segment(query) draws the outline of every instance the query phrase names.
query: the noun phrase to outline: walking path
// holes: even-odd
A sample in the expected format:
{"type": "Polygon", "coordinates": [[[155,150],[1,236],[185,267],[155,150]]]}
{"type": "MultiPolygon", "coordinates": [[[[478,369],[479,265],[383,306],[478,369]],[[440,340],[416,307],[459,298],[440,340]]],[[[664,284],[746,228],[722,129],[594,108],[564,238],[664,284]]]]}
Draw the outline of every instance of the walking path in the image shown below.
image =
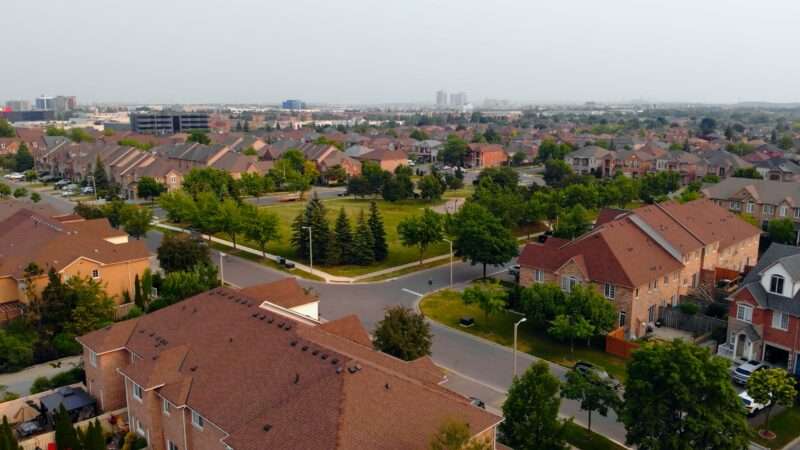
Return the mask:
{"type": "Polygon", "coordinates": [[[17,372],[0,375],[0,385],[5,385],[9,392],[13,392],[23,396],[28,395],[34,380],[39,377],[49,377],[76,367],[80,362],[80,356],[73,356],[28,367],[22,370],[17,372]]]}

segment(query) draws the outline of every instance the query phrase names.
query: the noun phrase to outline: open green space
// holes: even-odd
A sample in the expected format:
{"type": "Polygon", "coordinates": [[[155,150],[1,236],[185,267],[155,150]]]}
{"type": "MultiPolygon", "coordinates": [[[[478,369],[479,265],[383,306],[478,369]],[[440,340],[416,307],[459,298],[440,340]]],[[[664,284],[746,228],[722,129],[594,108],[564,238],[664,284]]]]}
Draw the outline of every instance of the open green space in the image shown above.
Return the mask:
{"type": "MultiPolygon", "coordinates": [[[[771,449],[781,449],[800,435],[800,406],[793,406],[771,417],[769,429],[776,434],[776,438],[771,440],[765,440],[759,436],[756,429],[753,433],[753,441],[771,449]]],[[[758,429],[762,429],[761,425],[758,429]]]]}
{"type": "MultiPolygon", "coordinates": [[[[345,276],[355,276],[413,262],[419,260],[419,254],[416,247],[405,247],[401,244],[397,232],[397,225],[403,218],[421,213],[425,207],[431,207],[441,204],[419,201],[401,201],[392,203],[377,199],[376,202],[383,218],[389,249],[389,254],[386,260],[367,266],[348,265],[338,266],[322,266],[318,268],[334,275],[345,276]]],[[[286,257],[290,259],[297,259],[295,250],[291,245],[291,225],[295,218],[306,207],[306,202],[297,201],[265,206],[263,207],[279,215],[281,237],[279,241],[269,243],[267,247],[268,252],[286,257]]],[[[370,199],[330,199],[322,201],[326,208],[331,227],[333,227],[340,208],[344,208],[353,225],[362,211],[368,216],[370,199]]],[[[445,241],[427,248],[424,258],[445,254],[449,251],[449,246],[445,241]]],[[[242,244],[254,248],[258,247],[254,244],[242,239],[242,244]]],[[[220,234],[220,238],[228,238],[220,234]]]]}
{"type": "Polygon", "coordinates": [[[569,444],[581,450],[625,450],[625,448],[602,436],[570,421],[566,426],[566,439],[569,444]]]}
{"type": "MultiPolygon", "coordinates": [[[[495,314],[486,319],[483,312],[475,305],[464,305],[459,292],[442,290],[423,298],[420,307],[423,313],[428,317],[443,324],[506,346],[513,346],[513,324],[521,318],[518,314],[506,311],[495,314]],[[467,328],[459,326],[459,319],[466,316],[475,318],[475,324],[467,328]]],[[[583,343],[576,342],[574,352],[570,351],[569,344],[560,342],[548,336],[544,330],[537,329],[532,323],[524,323],[519,327],[518,350],[570,368],[576,361],[587,361],[602,367],[616,378],[625,381],[625,360],[609,354],[598,348],[588,347],[583,343]]]]}

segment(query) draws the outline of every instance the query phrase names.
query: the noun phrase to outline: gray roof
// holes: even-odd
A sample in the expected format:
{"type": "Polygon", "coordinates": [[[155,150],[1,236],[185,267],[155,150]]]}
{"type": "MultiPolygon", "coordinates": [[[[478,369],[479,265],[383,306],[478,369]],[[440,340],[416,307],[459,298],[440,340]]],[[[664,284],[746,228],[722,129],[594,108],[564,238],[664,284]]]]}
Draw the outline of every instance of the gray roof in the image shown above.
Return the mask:
{"type": "Polygon", "coordinates": [[[572,152],[567,155],[568,157],[577,158],[601,158],[612,153],[612,152],[608,150],[598,146],[589,145],[591,146],[586,146],[572,152]]]}
{"type": "Polygon", "coordinates": [[[796,183],[768,180],[762,180],[732,177],[723,180],[717,183],[704,188],[703,192],[706,197],[714,199],[729,199],[733,197],[742,189],[749,188],[758,202],[773,205],[777,205],[781,203],[785,200],[790,204],[800,206],[800,184],[796,183]]]}
{"type": "Polygon", "coordinates": [[[744,160],[738,156],[724,150],[715,150],[706,154],[704,158],[709,165],[720,167],[723,166],[730,166],[734,168],[745,168],[752,167],[752,164],[744,160]]]}
{"type": "Polygon", "coordinates": [[[59,389],[55,392],[41,398],[40,403],[49,411],[57,411],[62,404],[67,411],[71,411],[78,410],[95,403],[95,400],[82,389],[68,387],[64,387],[59,389]]]}
{"type": "Polygon", "coordinates": [[[783,158],[773,158],[775,159],[770,159],[756,162],[754,163],[755,167],[760,168],[771,170],[778,170],[782,172],[796,174],[800,173],[800,165],[790,160],[783,158]]]}
{"type": "Polygon", "coordinates": [[[796,316],[800,316],[800,292],[792,298],[770,293],[765,290],[761,284],[761,275],[763,271],[779,262],[790,274],[795,279],[800,278],[800,248],[792,246],[773,243],[761,257],[758,263],[746,276],[742,284],[742,289],[747,289],[753,296],[759,305],[769,309],[787,313],[796,316]]]}

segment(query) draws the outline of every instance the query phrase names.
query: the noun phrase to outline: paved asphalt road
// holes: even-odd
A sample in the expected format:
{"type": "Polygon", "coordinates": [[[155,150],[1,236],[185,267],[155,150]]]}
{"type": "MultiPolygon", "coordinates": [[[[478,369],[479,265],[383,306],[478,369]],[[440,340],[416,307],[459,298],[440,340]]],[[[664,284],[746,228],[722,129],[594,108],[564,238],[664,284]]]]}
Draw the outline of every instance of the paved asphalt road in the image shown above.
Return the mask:
{"type": "MultiPolygon", "coordinates": [[[[436,362],[450,372],[448,386],[463,395],[478,397],[485,401],[491,410],[499,410],[512,379],[513,363],[513,354],[510,349],[474,337],[466,333],[433,323],[432,330],[434,334],[433,357],[436,362]]],[[[331,320],[356,313],[368,330],[372,330],[387,307],[398,305],[413,307],[423,294],[449,286],[449,267],[446,265],[378,283],[346,285],[321,283],[300,279],[301,285],[315,289],[320,295],[320,313],[324,319],[331,320]]],[[[224,261],[225,281],[238,286],[247,286],[284,278],[286,274],[241,258],[227,256],[224,261]]],[[[625,430],[611,413],[609,417],[593,416],[593,430],[620,442],[624,442],[625,430]]],[[[454,267],[454,281],[456,285],[466,283],[482,275],[482,267],[457,262],[454,267]]],[[[586,423],[586,415],[574,401],[563,400],[560,414],[569,417],[574,417],[577,422],[586,423]]],[[[62,198],[49,195],[42,195],[44,201],[65,212],[72,211],[73,204],[62,198]]],[[[150,231],[145,240],[151,251],[156,251],[162,236],[160,232],[150,231]]],[[[520,353],[518,357],[519,372],[523,371],[537,359],[529,355],[520,353]]],[[[567,369],[550,363],[554,374],[562,379],[567,369]]],[[[218,253],[214,251],[213,262],[218,263],[218,253]]]]}

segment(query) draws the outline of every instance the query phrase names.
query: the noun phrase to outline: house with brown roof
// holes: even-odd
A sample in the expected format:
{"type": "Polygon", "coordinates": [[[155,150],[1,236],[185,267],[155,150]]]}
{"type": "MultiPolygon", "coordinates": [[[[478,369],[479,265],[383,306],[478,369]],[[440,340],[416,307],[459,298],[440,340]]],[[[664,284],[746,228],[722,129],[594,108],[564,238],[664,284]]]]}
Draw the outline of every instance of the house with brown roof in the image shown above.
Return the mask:
{"type": "Polygon", "coordinates": [[[546,282],[555,283],[568,292],[577,284],[587,284],[594,287],[617,307],[619,326],[624,328],[628,337],[642,337],[658,318],[658,307],[678,304],[680,298],[703,284],[715,282],[715,269],[720,268],[741,271],[757,262],[760,230],[708,200],[698,200],[684,204],[671,202],[645,206],[628,212],[617,210],[602,213],[593,230],[571,241],[555,238],[526,245],[519,259],[521,285],[546,282]]]}
{"type": "Polygon", "coordinates": [[[468,151],[465,160],[466,166],[472,168],[483,168],[500,166],[508,161],[508,155],[502,146],[498,144],[484,144],[470,143],[468,151]]]}
{"type": "Polygon", "coordinates": [[[363,162],[368,161],[375,163],[383,170],[388,171],[393,173],[397,167],[404,165],[408,165],[408,155],[406,152],[399,150],[388,150],[378,149],[364,154],[357,157],[357,159],[363,162]]]}
{"type": "Polygon", "coordinates": [[[254,291],[217,288],[136,319],[120,322],[77,338],[82,345],[87,387],[104,412],[127,406],[130,429],[146,439],[150,449],[237,450],[286,449],[318,450],[349,449],[376,449],[399,450],[425,448],[444,420],[466,421],[473,437],[495,443],[495,429],[502,419],[470,404],[468,400],[442,387],[443,372],[427,357],[407,362],[374,350],[367,332],[355,315],[323,323],[284,307],[297,302],[295,279],[262,286],[254,291]]]}
{"type": "Polygon", "coordinates": [[[16,306],[21,312],[31,299],[27,297],[32,289],[38,296],[48,283],[48,272],[52,267],[64,279],[74,276],[90,277],[104,286],[106,292],[121,304],[124,292],[133,292],[134,279],[150,267],[150,254],[143,241],[129,241],[127,233],[111,227],[107,219],[81,220],[68,216],[52,218],[22,207],[0,222],[0,304],[16,306]]]}

